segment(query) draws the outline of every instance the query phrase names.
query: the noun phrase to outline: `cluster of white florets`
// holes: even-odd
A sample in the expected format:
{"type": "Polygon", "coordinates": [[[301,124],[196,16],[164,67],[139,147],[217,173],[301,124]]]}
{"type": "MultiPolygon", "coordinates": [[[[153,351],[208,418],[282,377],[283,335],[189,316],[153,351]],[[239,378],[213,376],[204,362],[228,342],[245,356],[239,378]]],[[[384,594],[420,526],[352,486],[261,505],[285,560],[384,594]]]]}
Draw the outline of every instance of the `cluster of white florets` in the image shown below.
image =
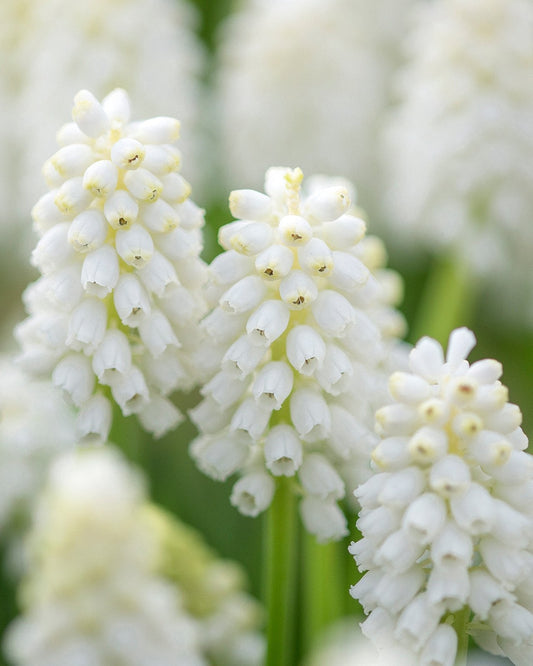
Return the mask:
{"type": "Polygon", "coordinates": [[[177,387],[190,388],[193,376],[188,354],[195,341],[195,324],[202,313],[203,303],[200,290],[206,268],[198,256],[202,246],[203,212],[189,198],[190,186],[179,173],[180,153],[174,145],[179,133],[179,121],[164,116],[130,124],[128,96],[119,88],[108,95],[101,104],[86,90],[75,95],[72,121],[58,132],[59,151],[46,162],[43,170],[51,191],[42,197],[33,209],[34,224],[41,237],[33,253],[33,261],[43,276],[25,292],[25,304],[31,316],[16,329],[23,350],[20,361],[30,372],[51,373],[54,384],[64,390],[78,409],[79,438],[94,436],[106,441],[111,423],[111,395],[125,415],[136,413],[146,429],[159,436],[177,424],[182,416],[166,396],[177,387]]]}
{"type": "Polygon", "coordinates": [[[508,390],[498,381],[503,369],[498,361],[488,359],[469,364],[465,359],[476,341],[469,329],[457,329],[451,336],[445,360],[441,346],[431,338],[422,338],[410,354],[410,373],[394,373],[388,386],[395,402],[376,411],[376,428],[382,438],[371,456],[379,472],[355,491],[362,507],[357,525],[364,537],[349,547],[361,570],[369,570],[352,589],[353,596],[359,599],[369,616],[362,628],[371,639],[386,646],[395,640],[413,654],[411,663],[454,666],[458,636],[448,621],[460,612],[467,613],[468,629],[485,650],[509,656],[517,664],[531,663],[533,652],[533,589],[530,582],[533,565],[533,513],[530,500],[533,490],[533,457],[525,452],[529,441],[520,427],[522,417],[518,406],[508,403],[508,390]]]}
{"type": "Polygon", "coordinates": [[[60,393],[44,381],[35,381],[25,373],[8,357],[1,357],[0,362],[0,534],[12,527],[17,532],[27,525],[31,506],[44,482],[48,466],[54,458],[72,447],[76,438],[74,414],[64,401],[60,393]]]}
{"type": "Polygon", "coordinates": [[[209,298],[218,305],[201,323],[207,338],[202,355],[211,379],[202,388],[204,399],[190,414],[201,433],[190,449],[201,470],[222,481],[237,471],[241,476],[232,492],[231,501],[245,514],[255,516],[269,506],[275,489],[274,476],[297,477],[304,495],[300,510],[307,529],[322,539],[338,538],[346,533],[345,517],[336,504],[346,493],[340,470],[356,466],[365,468],[374,438],[370,416],[380,393],[378,365],[386,359],[388,339],[402,331],[403,321],[391,305],[398,296],[397,276],[374,265],[380,247],[371,239],[363,240],[366,224],[350,212],[350,193],[344,185],[321,186],[305,197],[300,191],[302,172],[279,167],[268,170],[264,194],[250,190],[234,191],[230,196],[230,207],[237,220],[221,228],[218,238],[225,251],[210,264],[209,298]]]}
{"type": "Polygon", "coordinates": [[[41,193],[43,187],[35,175],[43,162],[54,149],[53,137],[59,121],[77,90],[84,87],[102,96],[117,86],[126,88],[140,117],[150,117],[158,112],[162,103],[176,114],[187,129],[180,142],[187,159],[187,173],[196,191],[202,165],[198,117],[202,109],[203,88],[201,81],[205,66],[205,50],[195,31],[199,18],[195,8],[185,0],[94,0],[89,3],[78,3],[67,0],[49,0],[45,3],[35,0],[6,0],[0,4],[0,59],[3,63],[0,85],[1,122],[0,189],[5,205],[0,216],[1,226],[16,229],[19,239],[21,222],[27,218],[31,204],[41,193]],[[39,106],[39,116],[28,111],[39,106]]]}
{"type": "Polygon", "coordinates": [[[410,60],[399,79],[399,105],[391,116],[384,156],[384,168],[389,172],[390,192],[390,219],[396,234],[411,246],[416,238],[434,252],[452,248],[469,261],[470,266],[488,277],[499,274],[494,265],[510,273],[505,267],[513,265],[515,273],[517,259],[522,258],[522,266],[529,267],[529,249],[533,241],[529,220],[533,197],[529,184],[533,177],[533,148],[530,120],[533,110],[533,93],[529,81],[533,58],[533,8],[528,0],[440,0],[420,5],[414,29],[407,41],[410,60]]]}
{"type": "Polygon", "coordinates": [[[166,578],[174,583],[182,593],[184,608],[198,621],[200,648],[213,666],[263,666],[266,641],[260,631],[263,618],[263,610],[259,602],[246,592],[246,577],[242,568],[235,562],[221,559],[205,542],[201,535],[169,514],[153,505],[145,511],[149,524],[158,539],[160,555],[157,568],[166,578]]]}
{"type": "Polygon", "coordinates": [[[24,666],[86,666],[97,664],[206,666],[200,651],[197,624],[182,608],[175,588],[154,572],[157,549],[156,540],[142,518],[143,491],[139,479],[111,449],[90,449],[63,457],[52,467],[47,488],[36,508],[35,523],[29,541],[29,573],[24,585],[24,613],[11,626],[7,633],[6,650],[15,663],[24,666]]]}

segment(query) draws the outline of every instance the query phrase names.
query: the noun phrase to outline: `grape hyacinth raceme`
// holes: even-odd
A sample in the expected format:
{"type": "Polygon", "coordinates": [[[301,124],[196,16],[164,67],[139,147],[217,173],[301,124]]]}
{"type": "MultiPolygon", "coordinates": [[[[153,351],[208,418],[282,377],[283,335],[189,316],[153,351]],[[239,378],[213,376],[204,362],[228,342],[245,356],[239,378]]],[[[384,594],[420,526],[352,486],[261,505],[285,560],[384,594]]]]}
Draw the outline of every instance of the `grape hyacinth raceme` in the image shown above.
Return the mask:
{"type": "Polygon", "coordinates": [[[51,469],[47,486],[36,507],[34,524],[28,542],[30,568],[22,588],[23,612],[7,630],[5,645],[8,655],[15,666],[91,666],[112,664],[118,666],[208,666],[199,646],[199,629],[196,621],[183,609],[177,589],[155,571],[158,554],[157,538],[144,518],[144,492],[140,478],[112,448],[91,448],[62,456],[51,469]]]}
{"type": "Polygon", "coordinates": [[[385,136],[383,160],[390,184],[389,215],[395,238],[403,239],[408,249],[417,240],[433,252],[451,250],[467,260],[469,267],[489,279],[497,276],[496,285],[503,275],[519,274],[522,289],[529,273],[530,250],[533,240],[530,213],[533,203],[533,138],[531,127],[533,92],[530,83],[533,64],[533,5],[527,0],[437,0],[417,6],[416,21],[405,42],[410,60],[398,77],[399,103],[391,115],[385,136]],[[517,272],[517,261],[525,269],[517,272]]]}
{"type": "Polygon", "coordinates": [[[208,297],[216,306],[200,324],[206,336],[202,349],[205,374],[210,378],[202,388],[203,401],[190,412],[201,434],[191,445],[191,452],[203,472],[220,481],[237,472],[240,476],[232,491],[231,502],[245,515],[256,516],[268,507],[273,497],[276,477],[297,477],[304,497],[299,507],[305,527],[323,541],[346,535],[346,519],[336,503],[346,495],[342,474],[355,466],[364,475],[375,435],[371,431],[370,417],[381,398],[380,366],[387,361],[391,342],[403,329],[403,320],[392,307],[400,292],[397,275],[382,268],[385,252],[377,239],[365,237],[365,222],[351,213],[348,188],[316,181],[314,192],[301,193],[302,170],[274,167],[266,173],[265,194],[250,190],[236,190],[230,196],[230,209],[237,220],[220,228],[219,242],[226,251],[214,259],[209,270],[208,297]]]}
{"type": "Polygon", "coordinates": [[[388,386],[395,402],[376,411],[376,428],[382,439],[371,454],[377,473],[355,491],[362,508],[357,525],[364,537],[349,547],[364,577],[350,590],[369,616],[361,628],[377,644],[389,649],[394,641],[411,655],[410,663],[425,666],[453,666],[459,637],[454,628],[463,622],[482,648],[495,654],[508,656],[516,666],[526,666],[533,662],[533,591],[531,574],[533,569],[533,457],[525,452],[529,441],[520,427],[522,414],[516,405],[508,403],[508,391],[499,380],[503,369],[497,361],[488,359],[469,364],[465,359],[475,344],[474,334],[464,327],[451,333],[445,360],[441,346],[431,338],[422,338],[410,354],[410,373],[393,373],[388,386]]]}
{"type": "Polygon", "coordinates": [[[189,198],[190,186],[178,172],[181,158],[175,144],[179,131],[179,121],[165,116],[131,123],[128,94],[116,88],[100,104],[92,94],[84,89],[75,96],[72,121],[58,131],[59,151],[45,163],[43,171],[51,189],[32,209],[34,224],[41,237],[33,253],[33,261],[43,276],[26,290],[24,300],[30,315],[16,330],[23,351],[20,360],[26,369],[40,374],[52,373],[53,384],[62,388],[79,410],[78,425],[79,438],[95,437],[106,441],[111,423],[111,395],[126,416],[136,412],[143,426],[157,437],[176,425],[183,417],[166,396],[177,387],[190,388],[194,378],[188,355],[196,340],[196,323],[204,309],[200,290],[206,268],[199,256],[202,245],[203,212],[189,198]]]}
{"type": "Polygon", "coordinates": [[[49,382],[34,380],[19,368],[10,357],[2,356],[0,360],[0,536],[8,539],[10,544],[18,537],[21,527],[26,527],[32,505],[44,482],[48,467],[54,458],[71,448],[75,438],[75,419],[71,409],[66,405],[59,391],[50,386],[49,382]]]}
{"type": "Polygon", "coordinates": [[[151,504],[145,512],[150,526],[156,535],[160,545],[157,569],[166,579],[174,583],[182,594],[184,608],[198,622],[200,647],[212,666],[264,666],[265,643],[264,637],[259,631],[263,617],[262,607],[245,589],[246,577],[243,569],[235,562],[220,559],[207,545],[200,534],[171,515],[151,504]]]}

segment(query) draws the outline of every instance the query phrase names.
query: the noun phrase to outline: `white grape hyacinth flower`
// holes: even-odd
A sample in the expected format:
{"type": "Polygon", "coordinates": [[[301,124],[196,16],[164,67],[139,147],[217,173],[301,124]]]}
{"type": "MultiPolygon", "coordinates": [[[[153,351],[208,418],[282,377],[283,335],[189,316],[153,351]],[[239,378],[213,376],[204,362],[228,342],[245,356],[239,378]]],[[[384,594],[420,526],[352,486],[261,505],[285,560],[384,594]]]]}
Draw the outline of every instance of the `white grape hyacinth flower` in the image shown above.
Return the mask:
{"type": "MultiPolygon", "coordinates": [[[[65,404],[60,391],[51,387],[49,382],[35,380],[21,370],[8,356],[1,356],[0,361],[0,536],[6,537],[6,543],[15,547],[21,531],[27,525],[32,505],[44,483],[49,465],[57,456],[71,448],[76,440],[75,417],[71,409],[65,404]]],[[[13,561],[15,567],[21,563],[13,561]]]]}
{"type": "Polygon", "coordinates": [[[453,626],[459,614],[482,648],[495,654],[507,655],[515,665],[525,666],[533,661],[533,598],[531,580],[533,565],[533,457],[525,452],[529,441],[520,426],[522,417],[518,406],[508,403],[508,391],[500,381],[502,365],[491,358],[470,364],[465,359],[475,344],[473,332],[463,327],[451,333],[446,358],[440,345],[434,339],[423,337],[410,354],[410,372],[397,372],[390,376],[389,389],[395,401],[376,412],[376,429],[382,439],[371,454],[376,473],[354,492],[362,506],[357,525],[363,537],[349,547],[361,571],[368,571],[351,590],[369,616],[362,626],[364,633],[378,645],[386,647],[394,640],[416,654],[413,663],[454,666],[458,638],[453,626]]]}
{"type": "Polygon", "coordinates": [[[58,134],[59,150],[43,166],[51,190],[35,204],[32,214],[40,239],[31,258],[43,275],[25,291],[24,300],[30,316],[17,327],[16,334],[23,351],[19,360],[28,371],[52,375],[53,384],[63,389],[78,410],[78,439],[93,437],[106,441],[111,424],[111,396],[125,415],[136,413],[144,427],[158,437],[177,425],[183,417],[167,397],[175,388],[188,389],[194,382],[194,370],[188,359],[196,340],[195,328],[204,308],[200,287],[207,271],[201,259],[203,212],[189,197],[191,187],[179,172],[181,158],[175,143],[179,133],[179,121],[166,116],[130,123],[129,97],[122,89],[115,89],[101,103],[86,89],[75,95],[72,122],[61,128],[58,134]]]}
{"type": "Polygon", "coordinates": [[[143,517],[144,489],[140,478],[112,448],[91,448],[66,455],[58,460],[51,469],[47,486],[36,507],[34,523],[28,541],[30,566],[24,584],[23,613],[8,627],[5,643],[7,653],[17,666],[82,666],[110,664],[182,666],[207,666],[199,647],[198,626],[182,607],[176,588],[155,572],[158,544],[143,517]]]}
{"type": "Polygon", "coordinates": [[[343,174],[356,182],[362,202],[368,209],[376,195],[377,139],[384,111],[389,101],[392,74],[399,62],[399,44],[409,7],[417,0],[328,0],[246,0],[224,23],[220,36],[216,93],[218,130],[221,144],[222,173],[228,190],[242,185],[257,188],[261,186],[264,172],[272,164],[298,164],[307,173],[343,174]],[[357,150],[346,150],[347,145],[357,146],[357,150]]]}
{"type": "Polygon", "coordinates": [[[517,265],[527,267],[519,273],[519,281],[524,282],[528,274],[530,251],[533,241],[530,213],[533,203],[533,191],[529,184],[533,177],[533,137],[530,120],[533,113],[533,91],[530,82],[533,63],[533,7],[528,0],[438,0],[417,6],[416,21],[405,42],[409,61],[398,77],[398,106],[392,111],[384,137],[383,162],[390,188],[388,200],[391,235],[410,249],[416,241],[434,253],[457,252],[478,274],[490,279],[495,276],[518,274],[517,265]]]}
{"type": "Polygon", "coordinates": [[[302,170],[274,166],[266,174],[265,194],[251,190],[237,190],[230,194],[230,208],[236,220],[219,229],[219,241],[225,251],[211,262],[208,295],[215,307],[201,322],[206,338],[199,363],[204,363],[208,380],[201,389],[204,399],[190,413],[201,434],[191,445],[191,453],[201,470],[215,479],[224,480],[236,472],[241,477],[234,486],[230,501],[245,515],[256,516],[270,505],[278,476],[297,478],[302,490],[301,515],[306,528],[321,540],[338,539],[346,534],[346,520],[337,503],[345,497],[344,473],[355,468],[364,475],[374,439],[371,416],[383,393],[382,366],[389,361],[389,350],[403,330],[403,318],[392,308],[400,293],[397,274],[383,269],[384,250],[377,238],[365,238],[365,221],[351,213],[349,188],[319,179],[309,193],[301,193],[302,170]]]}
{"type": "Polygon", "coordinates": [[[5,187],[5,195],[12,194],[0,217],[2,227],[20,228],[29,213],[31,205],[41,194],[43,184],[33,176],[54,148],[53,138],[58,122],[76,92],[83,87],[88,88],[98,97],[117,87],[126,88],[139,117],[150,117],[160,112],[163,103],[165,111],[180,118],[184,128],[180,143],[187,157],[186,174],[197,194],[203,169],[203,151],[198,120],[202,113],[204,90],[201,80],[206,66],[206,51],[195,32],[200,18],[194,6],[185,0],[98,0],[80,3],[67,0],[23,0],[6,0],[0,4],[0,59],[3,65],[0,77],[1,125],[0,188],[5,187]],[[40,111],[37,117],[34,111],[38,105],[40,111]]]}

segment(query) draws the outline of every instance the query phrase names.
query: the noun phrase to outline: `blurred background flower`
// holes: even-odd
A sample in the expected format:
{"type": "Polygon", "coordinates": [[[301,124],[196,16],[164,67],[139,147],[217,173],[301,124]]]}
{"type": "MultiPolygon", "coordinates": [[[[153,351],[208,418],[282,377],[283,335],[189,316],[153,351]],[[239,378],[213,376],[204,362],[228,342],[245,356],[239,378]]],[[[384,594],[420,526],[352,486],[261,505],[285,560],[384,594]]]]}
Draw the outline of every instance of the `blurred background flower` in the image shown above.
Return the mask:
{"type": "Polygon", "coordinates": [[[27,540],[27,571],[21,586],[22,614],[7,630],[6,648],[15,665],[121,664],[128,666],[152,664],[190,666],[259,666],[263,657],[264,643],[259,631],[261,612],[259,605],[245,593],[243,572],[236,564],[220,561],[195,533],[153,506],[147,506],[142,476],[112,448],[108,446],[77,451],[58,458],[51,468],[46,486],[35,507],[33,524],[27,540]]]}
{"type": "Polygon", "coordinates": [[[404,43],[408,62],[396,77],[396,105],[390,115],[385,133],[383,161],[387,182],[385,198],[391,242],[416,257],[413,251],[422,246],[435,256],[450,255],[465,265],[471,280],[481,277],[494,291],[485,301],[500,320],[502,312],[517,325],[533,325],[533,283],[530,266],[533,231],[531,220],[533,205],[533,89],[531,85],[533,66],[533,7],[528,0],[438,0],[419,5],[413,13],[413,25],[404,43]]]}
{"type": "Polygon", "coordinates": [[[287,164],[301,167],[305,173],[322,173],[332,176],[342,175],[357,183],[360,204],[373,215],[373,204],[380,193],[377,181],[377,139],[383,112],[389,100],[391,75],[399,61],[399,46],[407,10],[416,0],[327,0],[247,0],[224,22],[219,35],[214,117],[220,142],[219,168],[222,176],[218,182],[225,192],[240,187],[261,188],[264,171],[273,164],[287,164]]]}

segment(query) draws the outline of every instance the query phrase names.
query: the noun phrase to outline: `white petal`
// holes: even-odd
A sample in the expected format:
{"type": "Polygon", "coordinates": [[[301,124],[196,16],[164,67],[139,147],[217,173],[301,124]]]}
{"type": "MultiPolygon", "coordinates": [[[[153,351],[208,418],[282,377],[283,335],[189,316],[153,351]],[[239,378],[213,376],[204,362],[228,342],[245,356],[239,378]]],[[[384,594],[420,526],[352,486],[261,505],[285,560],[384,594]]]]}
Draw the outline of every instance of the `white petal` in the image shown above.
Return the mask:
{"type": "Polygon", "coordinates": [[[124,274],[120,278],[114,290],[113,295],[116,310],[123,324],[130,326],[137,326],[144,318],[150,314],[151,310],[149,298],[138,279],[133,274],[124,274]]]}
{"type": "Polygon", "coordinates": [[[104,215],[109,224],[115,229],[124,229],[130,227],[137,219],[139,208],[138,204],[128,192],[119,188],[104,202],[104,215]]]}
{"type": "Polygon", "coordinates": [[[319,326],[326,334],[338,337],[344,333],[348,325],[354,321],[354,309],[347,299],[337,292],[328,290],[321,291],[312,307],[314,318],[319,326]]]}
{"type": "Polygon", "coordinates": [[[75,218],[70,225],[68,232],[68,241],[77,252],[84,253],[99,248],[105,242],[108,230],[106,220],[100,211],[94,210],[86,210],[75,218]]]}
{"type": "Polygon", "coordinates": [[[307,198],[304,208],[306,214],[315,219],[322,222],[335,220],[348,210],[351,203],[349,193],[345,186],[333,186],[321,189],[307,198]]]}
{"type": "Polygon", "coordinates": [[[184,419],[183,415],[175,406],[171,401],[161,396],[151,396],[150,400],[147,405],[138,412],[138,417],[143,428],[153,434],[156,439],[161,437],[170,431],[175,429],[184,419]]]}
{"type": "Polygon", "coordinates": [[[170,344],[171,345],[179,348],[180,344],[168,320],[160,310],[152,309],[151,314],[145,317],[139,324],[138,330],[142,340],[148,349],[151,355],[155,358],[159,357],[167,348],[170,344]]]}
{"type": "Polygon", "coordinates": [[[118,172],[116,166],[109,160],[99,160],[90,165],[86,170],[83,176],[83,187],[92,193],[95,197],[106,198],[114,192],[117,186],[118,180],[118,172]]]}
{"type": "Polygon", "coordinates": [[[306,441],[318,441],[325,438],[329,435],[331,427],[331,416],[326,402],[320,394],[310,389],[298,389],[292,393],[290,401],[290,409],[291,419],[300,437],[306,441]]]}
{"type": "Polygon", "coordinates": [[[288,215],[280,219],[278,227],[280,239],[285,245],[292,246],[304,246],[312,237],[312,230],[310,225],[306,219],[300,216],[294,215],[288,215]]]}
{"type": "Polygon", "coordinates": [[[106,332],[102,341],[94,353],[92,361],[92,366],[95,373],[101,383],[105,384],[109,384],[113,376],[116,372],[125,373],[131,368],[131,348],[128,340],[125,334],[117,329],[111,329],[106,332]]]}
{"type": "Polygon", "coordinates": [[[120,407],[125,416],[141,411],[149,401],[149,392],[143,374],[136,366],[132,365],[126,373],[115,373],[110,384],[113,397],[120,407]]]}
{"type": "Polygon", "coordinates": [[[124,177],[124,184],[133,197],[142,201],[153,202],[157,200],[163,190],[163,182],[153,174],[142,167],[132,171],[127,171],[124,177]]]}
{"type": "Polygon", "coordinates": [[[140,218],[144,226],[152,232],[163,233],[169,232],[177,227],[179,223],[179,216],[176,210],[161,198],[154,202],[140,204],[140,218]]]}
{"type": "Polygon", "coordinates": [[[202,471],[213,479],[224,481],[244,465],[250,453],[251,441],[250,436],[242,431],[236,431],[223,436],[205,437],[193,441],[190,448],[190,453],[202,471]]]}
{"type": "Polygon", "coordinates": [[[76,428],[79,438],[84,441],[91,441],[95,439],[102,442],[106,442],[108,438],[111,427],[112,417],[112,407],[110,401],[101,394],[97,394],[92,396],[89,400],[82,405],[76,420],[76,428]]]}
{"type": "Polygon", "coordinates": [[[300,504],[300,512],[303,524],[308,531],[316,536],[318,542],[338,541],[348,533],[346,517],[336,503],[324,501],[318,497],[314,496],[308,496],[303,498],[300,504]]]}
{"type": "Polygon", "coordinates": [[[222,369],[235,373],[240,377],[244,377],[254,370],[256,366],[260,363],[265,354],[265,349],[257,345],[251,340],[249,336],[245,335],[237,339],[230,347],[225,354],[222,361],[222,369]]]}
{"type": "Polygon", "coordinates": [[[109,119],[105,111],[93,94],[86,90],[81,90],[74,96],[74,104],[72,112],[73,119],[84,134],[91,137],[97,137],[107,131],[110,125],[109,119]]]}
{"type": "Polygon", "coordinates": [[[93,391],[95,380],[90,361],[87,357],[81,354],[72,353],[67,355],[58,363],[53,372],[52,377],[52,381],[54,385],[62,389],[69,395],[75,405],[79,407],[89,399],[93,391]]]}
{"type": "Polygon", "coordinates": [[[286,304],[276,300],[266,300],[249,317],[246,324],[246,330],[251,341],[258,346],[268,347],[275,340],[281,336],[286,329],[289,322],[290,316],[289,309],[286,304]]]}
{"type": "Polygon", "coordinates": [[[294,254],[290,249],[282,245],[272,244],[255,258],[255,267],[257,271],[264,278],[268,280],[275,280],[280,279],[289,274],[294,262],[294,254]]]}
{"type": "Polygon", "coordinates": [[[272,203],[270,197],[262,193],[248,189],[235,190],[230,193],[229,200],[229,207],[232,214],[235,218],[264,221],[270,218],[272,211],[272,203]]]}
{"type": "Polygon", "coordinates": [[[232,313],[240,314],[248,311],[258,306],[264,298],[265,292],[265,287],[263,282],[259,276],[246,276],[226,291],[220,299],[219,303],[221,308],[232,313]]]}
{"type": "Polygon", "coordinates": [[[306,325],[301,325],[293,328],[289,333],[287,337],[286,348],[287,357],[292,366],[301,374],[310,376],[319,368],[322,366],[326,353],[326,345],[319,333],[311,327],[306,325]]]}
{"type": "Polygon", "coordinates": [[[104,244],[103,246],[88,253],[83,262],[81,274],[81,283],[85,291],[89,294],[93,294],[99,298],[103,298],[113,291],[119,279],[120,270],[118,257],[113,247],[104,244]]]}
{"type": "Polygon", "coordinates": [[[279,361],[272,361],[263,366],[256,376],[252,386],[252,393],[258,404],[266,409],[273,410],[279,410],[292,390],[293,384],[293,373],[290,367],[286,363],[279,361]]]}
{"type": "Polygon", "coordinates": [[[154,250],[153,239],[147,230],[139,224],[133,224],[127,229],[121,229],[116,232],[115,242],[118,255],[125,261],[125,263],[136,268],[141,268],[149,262],[152,257],[154,250]]]}
{"type": "Polygon", "coordinates": [[[298,475],[304,489],[308,494],[315,495],[326,501],[338,500],[344,498],[345,491],[344,484],[340,476],[324,456],[314,453],[305,456],[298,475]]]}
{"type": "Polygon", "coordinates": [[[254,440],[258,440],[267,426],[271,414],[271,410],[259,404],[251,396],[242,402],[237,408],[231,420],[230,429],[233,431],[243,430],[248,433],[254,440]]]}
{"type": "Polygon", "coordinates": [[[298,249],[298,260],[303,270],[317,277],[326,277],[330,275],[334,267],[334,262],[332,253],[327,244],[317,238],[312,238],[306,245],[298,249]]]}
{"type": "Polygon", "coordinates": [[[74,309],[71,315],[66,342],[67,346],[78,351],[84,350],[87,353],[92,353],[102,341],[106,330],[107,322],[107,306],[102,302],[94,298],[86,298],[74,309]]]}
{"type": "Polygon", "coordinates": [[[172,143],[179,138],[180,125],[179,121],[174,118],[161,116],[152,118],[130,125],[130,134],[142,143],[151,144],[161,144],[172,143]]]}
{"type": "Polygon", "coordinates": [[[448,345],[446,357],[446,362],[451,368],[455,368],[461,361],[465,360],[469,353],[474,347],[476,343],[476,339],[472,331],[464,327],[453,330],[450,335],[448,345]]]}
{"type": "Polygon", "coordinates": [[[255,517],[269,506],[272,500],[275,488],[273,479],[265,473],[261,472],[254,472],[242,477],[233,488],[230,499],[232,505],[245,515],[255,517]]]}
{"type": "Polygon", "coordinates": [[[281,424],[271,428],[265,440],[264,449],[264,453],[266,466],[274,476],[293,476],[301,465],[303,456],[303,451],[301,443],[295,431],[291,426],[285,424],[281,424]]]}
{"type": "Polygon", "coordinates": [[[281,282],[279,288],[280,297],[288,305],[291,310],[300,310],[310,305],[317,299],[318,293],[318,289],[313,279],[301,270],[292,270],[281,282]]]}
{"type": "Polygon", "coordinates": [[[139,278],[149,293],[153,293],[160,298],[164,298],[172,286],[179,285],[179,281],[174,268],[170,261],[163,255],[159,252],[155,251],[149,263],[138,269],[137,274],[139,278]]]}
{"type": "Polygon", "coordinates": [[[111,160],[118,168],[131,170],[136,169],[140,166],[144,159],[146,150],[142,143],[134,139],[127,137],[125,137],[118,140],[111,148],[111,160]]]}

